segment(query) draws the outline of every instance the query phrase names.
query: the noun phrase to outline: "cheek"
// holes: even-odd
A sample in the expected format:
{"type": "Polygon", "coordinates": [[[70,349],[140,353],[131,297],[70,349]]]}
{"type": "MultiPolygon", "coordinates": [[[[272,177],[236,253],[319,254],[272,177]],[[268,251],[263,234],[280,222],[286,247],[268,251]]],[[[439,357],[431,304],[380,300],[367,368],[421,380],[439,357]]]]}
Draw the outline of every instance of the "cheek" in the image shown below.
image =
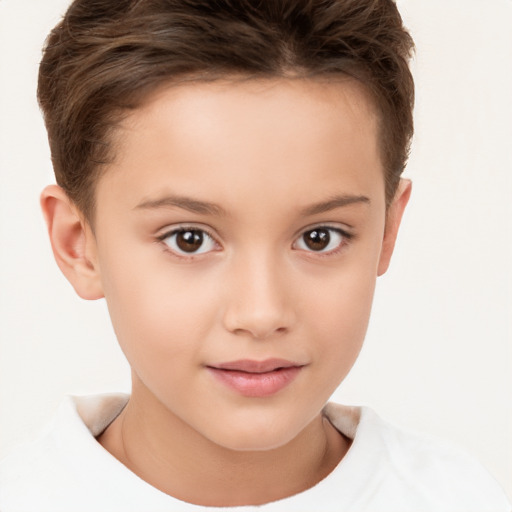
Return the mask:
{"type": "Polygon", "coordinates": [[[204,279],[186,272],[173,270],[171,265],[140,263],[133,259],[131,263],[123,266],[110,266],[108,285],[104,287],[105,295],[115,332],[121,347],[131,364],[135,366],[157,361],[173,361],[189,357],[194,350],[198,350],[199,341],[205,338],[215,316],[214,305],[215,288],[204,279]]]}
{"type": "Polygon", "coordinates": [[[311,316],[314,320],[315,333],[311,333],[318,341],[323,351],[337,368],[344,368],[348,371],[357,357],[363,342],[368,325],[375,287],[375,277],[363,266],[348,266],[329,279],[329,286],[310,294],[308,300],[311,316]]]}

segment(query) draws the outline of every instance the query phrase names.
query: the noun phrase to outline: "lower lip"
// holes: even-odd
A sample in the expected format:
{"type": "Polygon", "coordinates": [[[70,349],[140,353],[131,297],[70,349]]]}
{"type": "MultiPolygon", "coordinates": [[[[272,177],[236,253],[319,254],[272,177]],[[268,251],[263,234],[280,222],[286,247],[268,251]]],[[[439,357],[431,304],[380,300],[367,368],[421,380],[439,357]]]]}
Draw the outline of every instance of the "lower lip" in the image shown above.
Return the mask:
{"type": "Polygon", "coordinates": [[[209,367],[207,368],[215,377],[228,386],[244,396],[251,397],[266,397],[277,393],[284,388],[294,380],[302,369],[299,365],[294,367],[283,368],[268,372],[260,373],[253,373],[234,370],[226,370],[209,367]]]}

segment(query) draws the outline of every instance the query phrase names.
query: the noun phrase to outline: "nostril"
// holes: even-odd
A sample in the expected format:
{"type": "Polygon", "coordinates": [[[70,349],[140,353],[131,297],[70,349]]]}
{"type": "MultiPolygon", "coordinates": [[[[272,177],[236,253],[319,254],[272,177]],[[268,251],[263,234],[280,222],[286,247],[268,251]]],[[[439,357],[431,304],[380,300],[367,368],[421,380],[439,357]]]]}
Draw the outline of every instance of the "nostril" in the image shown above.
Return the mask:
{"type": "Polygon", "coordinates": [[[283,336],[291,329],[296,318],[292,301],[284,293],[286,286],[273,279],[268,278],[261,279],[261,273],[257,273],[260,279],[253,278],[245,281],[244,286],[240,286],[240,281],[236,282],[230,290],[231,295],[226,302],[222,317],[223,327],[231,333],[240,336],[249,336],[255,339],[265,339],[275,336],[283,336]]]}
{"type": "Polygon", "coordinates": [[[283,335],[288,331],[288,327],[276,327],[278,328],[270,327],[266,328],[260,324],[260,325],[252,327],[248,325],[244,327],[241,327],[233,329],[227,329],[232,333],[237,335],[242,336],[246,335],[256,339],[266,339],[272,337],[276,335],[283,335]]]}

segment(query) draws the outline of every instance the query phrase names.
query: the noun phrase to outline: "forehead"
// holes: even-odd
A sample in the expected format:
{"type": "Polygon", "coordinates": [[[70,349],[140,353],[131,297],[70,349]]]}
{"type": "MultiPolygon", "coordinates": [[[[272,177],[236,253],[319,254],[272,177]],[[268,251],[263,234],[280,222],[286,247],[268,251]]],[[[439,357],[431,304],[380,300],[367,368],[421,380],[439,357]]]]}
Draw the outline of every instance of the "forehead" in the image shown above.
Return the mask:
{"type": "MultiPolygon", "coordinates": [[[[197,133],[201,130],[206,131],[232,128],[247,135],[259,135],[260,141],[265,142],[258,131],[263,125],[270,137],[275,138],[286,135],[306,123],[313,128],[329,131],[336,130],[340,139],[360,134],[364,131],[368,138],[372,137],[378,121],[375,105],[363,85],[350,78],[322,79],[282,78],[256,79],[242,78],[221,79],[210,82],[195,81],[161,86],[146,98],[138,109],[121,124],[121,131],[136,128],[148,130],[175,130],[174,135],[197,133]],[[279,128],[288,128],[287,132],[279,132],[279,128]]],[[[311,133],[311,141],[316,133],[311,133]]]]}
{"type": "Polygon", "coordinates": [[[118,143],[115,161],[102,179],[110,189],[118,189],[123,201],[134,206],[159,194],[179,192],[194,197],[216,193],[221,200],[233,199],[233,191],[245,194],[250,191],[263,197],[271,191],[274,196],[288,197],[291,191],[300,189],[299,194],[316,193],[325,196],[331,187],[352,188],[338,192],[360,193],[372,181],[383,184],[383,172],[377,142],[378,121],[376,112],[363,87],[351,79],[330,81],[294,79],[250,80],[225,80],[208,83],[200,82],[164,87],[154,93],[121,123],[117,136],[118,143]]]}

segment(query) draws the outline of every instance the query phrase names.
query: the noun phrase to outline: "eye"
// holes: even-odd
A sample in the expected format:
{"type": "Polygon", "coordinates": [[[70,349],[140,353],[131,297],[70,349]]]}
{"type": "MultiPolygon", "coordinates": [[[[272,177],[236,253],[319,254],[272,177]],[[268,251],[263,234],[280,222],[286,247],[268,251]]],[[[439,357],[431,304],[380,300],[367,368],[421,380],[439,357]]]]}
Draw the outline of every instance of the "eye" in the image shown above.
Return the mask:
{"type": "Polygon", "coordinates": [[[346,233],[339,229],[330,227],[317,227],[303,233],[295,243],[293,247],[301,250],[324,253],[334,252],[342,246],[351,238],[350,234],[346,233]]]}
{"type": "Polygon", "coordinates": [[[160,236],[160,240],[168,246],[170,250],[178,254],[183,254],[194,255],[206,253],[216,249],[217,243],[208,233],[201,229],[193,228],[180,228],[160,236]]]}

